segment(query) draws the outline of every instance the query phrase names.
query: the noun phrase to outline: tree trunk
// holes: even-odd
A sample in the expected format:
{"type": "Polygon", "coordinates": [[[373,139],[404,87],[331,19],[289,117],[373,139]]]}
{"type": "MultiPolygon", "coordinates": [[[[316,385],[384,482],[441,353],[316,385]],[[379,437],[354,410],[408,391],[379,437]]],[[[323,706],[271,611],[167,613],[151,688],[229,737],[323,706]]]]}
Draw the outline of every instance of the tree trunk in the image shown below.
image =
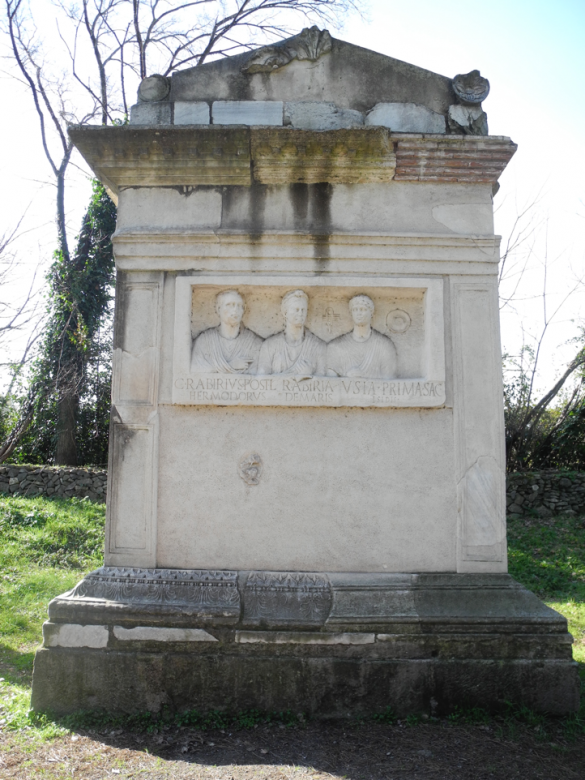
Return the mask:
{"type": "Polygon", "coordinates": [[[59,397],[58,404],[58,417],[57,440],[55,456],[55,465],[77,466],[76,430],[76,415],[78,403],[77,394],[70,392],[65,392],[59,397]]]}

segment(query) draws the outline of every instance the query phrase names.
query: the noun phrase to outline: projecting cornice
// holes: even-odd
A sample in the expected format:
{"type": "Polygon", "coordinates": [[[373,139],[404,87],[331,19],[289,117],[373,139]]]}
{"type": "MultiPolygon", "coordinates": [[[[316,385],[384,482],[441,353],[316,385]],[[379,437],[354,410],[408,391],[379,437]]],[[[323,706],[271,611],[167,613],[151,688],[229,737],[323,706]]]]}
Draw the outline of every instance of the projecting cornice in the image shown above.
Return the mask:
{"type": "Polygon", "coordinates": [[[518,147],[506,137],[494,137],[394,134],[386,128],[374,127],[353,130],[317,131],[270,127],[216,126],[124,126],[120,127],[74,126],[69,131],[71,139],[98,178],[115,193],[126,187],[276,184],[330,182],[343,184],[400,181],[478,183],[495,183],[518,147]]]}

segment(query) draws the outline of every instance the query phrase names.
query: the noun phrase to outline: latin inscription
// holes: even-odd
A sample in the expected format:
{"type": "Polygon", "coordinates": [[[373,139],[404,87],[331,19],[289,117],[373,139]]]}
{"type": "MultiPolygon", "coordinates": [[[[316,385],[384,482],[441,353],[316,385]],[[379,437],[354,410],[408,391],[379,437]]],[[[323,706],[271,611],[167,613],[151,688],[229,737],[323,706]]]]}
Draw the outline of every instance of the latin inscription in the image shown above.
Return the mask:
{"type": "Polygon", "coordinates": [[[240,405],[339,406],[439,406],[445,402],[444,382],[427,380],[373,380],[330,378],[326,377],[306,379],[274,376],[267,377],[201,375],[176,378],[174,385],[174,399],[176,403],[187,404],[240,405]]]}

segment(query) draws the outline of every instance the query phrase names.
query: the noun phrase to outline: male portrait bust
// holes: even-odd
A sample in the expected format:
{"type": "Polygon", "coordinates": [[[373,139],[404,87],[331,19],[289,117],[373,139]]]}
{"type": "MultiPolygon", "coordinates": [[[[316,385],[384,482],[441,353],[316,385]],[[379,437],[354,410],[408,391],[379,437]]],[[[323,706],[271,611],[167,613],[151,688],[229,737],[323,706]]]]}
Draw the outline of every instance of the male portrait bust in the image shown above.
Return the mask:
{"type": "Polygon", "coordinates": [[[308,377],[325,375],[326,344],[307,329],[305,325],[308,312],[308,296],[302,289],[286,292],[282,300],[281,307],[285,322],[284,330],[268,338],[263,342],[259,357],[258,374],[291,374],[308,377]]]}
{"type": "Polygon", "coordinates": [[[191,370],[195,372],[210,373],[238,373],[255,374],[262,341],[260,337],[242,325],[242,320],[245,310],[244,298],[235,290],[226,290],[219,293],[216,298],[215,307],[220,320],[219,326],[205,330],[195,339],[192,355],[191,370]]]}
{"type": "Polygon", "coordinates": [[[396,377],[397,364],[396,349],[391,339],[375,330],[371,326],[374,310],[374,303],[369,296],[361,294],[352,298],[349,302],[349,308],[354,324],[353,330],[332,340],[327,346],[327,375],[331,376],[387,379],[396,377]]]}

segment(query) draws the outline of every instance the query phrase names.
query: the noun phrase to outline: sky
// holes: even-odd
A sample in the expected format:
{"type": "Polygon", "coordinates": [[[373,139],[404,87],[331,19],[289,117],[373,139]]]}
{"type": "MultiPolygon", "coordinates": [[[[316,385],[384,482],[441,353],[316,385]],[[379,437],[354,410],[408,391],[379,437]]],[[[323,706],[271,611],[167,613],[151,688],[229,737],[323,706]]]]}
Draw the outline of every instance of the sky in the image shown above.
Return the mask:
{"type": "MultiPolygon", "coordinates": [[[[451,77],[477,68],[490,80],[491,92],[483,106],[488,115],[490,134],[509,136],[520,147],[500,180],[501,188],[495,198],[496,230],[506,241],[519,214],[532,204],[522,222],[530,236],[517,254],[515,270],[501,286],[505,299],[515,291],[514,300],[501,310],[503,351],[516,355],[522,344],[534,343],[543,329],[545,307],[548,318],[559,307],[546,331],[540,367],[541,387],[549,385],[576,348],[571,342],[584,318],[585,287],[580,281],[585,275],[585,44],[585,0],[418,0],[402,3],[391,0],[369,0],[366,19],[350,18],[342,30],[331,30],[336,37],[451,77]],[[545,279],[547,295],[542,299],[545,279]],[[519,269],[526,267],[520,279],[519,269]]],[[[54,192],[49,169],[40,149],[38,124],[27,91],[13,79],[14,67],[5,55],[0,64],[5,122],[0,125],[1,233],[13,228],[24,212],[17,249],[20,265],[19,283],[9,292],[17,296],[37,270],[38,288],[54,247],[54,192]]],[[[76,167],[67,195],[68,219],[73,227],[79,226],[89,191],[88,172],[79,156],[73,159],[76,167]]],[[[35,20],[53,46],[56,62],[63,53],[51,0],[36,2],[35,20]]],[[[16,340],[11,350],[18,351],[21,342],[16,340]]]]}

